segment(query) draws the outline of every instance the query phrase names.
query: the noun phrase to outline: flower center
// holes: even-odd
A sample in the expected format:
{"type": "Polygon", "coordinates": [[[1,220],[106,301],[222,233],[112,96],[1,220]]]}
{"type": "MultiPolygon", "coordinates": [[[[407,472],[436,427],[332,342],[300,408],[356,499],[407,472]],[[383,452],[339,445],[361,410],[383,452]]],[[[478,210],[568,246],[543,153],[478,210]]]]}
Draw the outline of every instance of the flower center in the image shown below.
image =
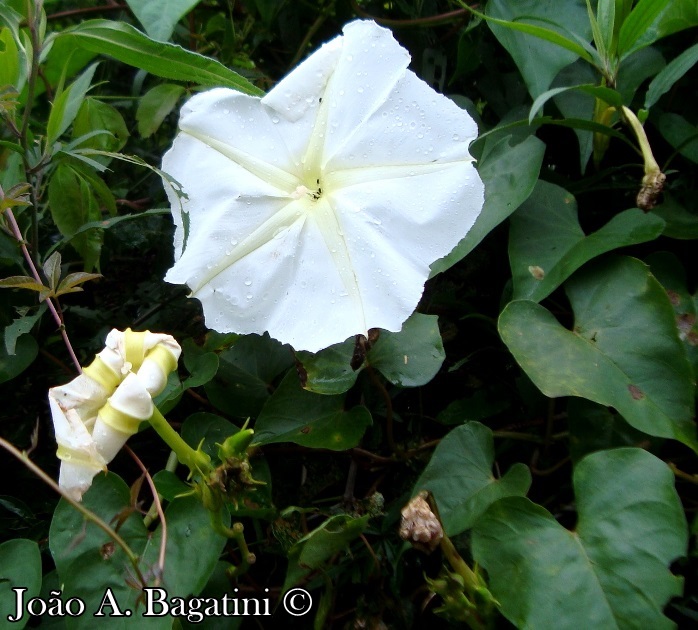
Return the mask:
{"type": "Polygon", "coordinates": [[[297,199],[309,198],[311,200],[315,201],[319,200],[322,194],[322,189],[319,178],[316,178],[315,184],[310,187],[303,184],[299,184],[291,195],[292,198],[297,199]]]}

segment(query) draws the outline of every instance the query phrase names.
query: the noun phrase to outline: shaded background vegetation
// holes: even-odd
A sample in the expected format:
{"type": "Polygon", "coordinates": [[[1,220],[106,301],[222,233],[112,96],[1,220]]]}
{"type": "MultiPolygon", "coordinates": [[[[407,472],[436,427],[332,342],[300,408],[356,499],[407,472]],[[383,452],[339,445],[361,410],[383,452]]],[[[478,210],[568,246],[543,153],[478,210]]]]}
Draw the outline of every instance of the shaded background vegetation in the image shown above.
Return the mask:
{"type": "MultiPolygon", "coordinates": [[[[480,421],[494,433],[496,478],[518,463],[526,464],[533,478],[528,497],[570,529],[578,521],[571,473],[584,454],[625,445],[645,449],[676,468],[676,487],[693,532],[697,497],[695,452],[669,435],[644,430],[630,417],[622,417],[615,404],[548,385],[551,371],[566,375],[589,369],[573,356],[567,365],[534,319],[511,321],[511,326],[539,341],[539,352],[512,346],[498,317],[512,298],[531,298],[530,279],[512,281],[512,269],[536,265],[530,247],[564,252],[567,224],[548,221],[576,200],[576,217],[584,234],[592,234],[635,205],[644,170],[634,133],[612,113],[603,121],[594,109],[595,95],[572,90],[550,99],[528,124],[533,97],[520,69],[521,60],[502,47],[502,35],[454,1],[384,2],[247,0],[235,2],[202,1],[175,24],[172,42],[216,59],[265,91],[353,18],[371,18],[388,27],[412,56],[411,70],[476,116],[482,133],[501,127],[473,146],[475,156],[493,154],[488,182],[515,198],[513,188],[523,187],[521,208],[503,206],[477,248],[428,282],[418,312],[437,316],[444,358],[432,379],[428,360],[410,387],[369,364],[342,394],[342,411],[366,407],[373,422],[352,446],[338,453],[291,443],[265,445],[251,458],[257,475],[269,482],[243,519],[256,563],[235,582],[244,593],[257,594],[266,586],[277,596],[287,575],[287,555],[292,544],[333,515],[371,519],[301,580],[319,601],[318,623],[325,627],[406,627],[435,622],[434,609],[444,602],[424,581],[439,576],[444,558],[411,551],[397,535],[401,512],[440,441],[457,427],[480,421]],[[592,159],[592,134],[578,120],[607,125],[626,139],[606,136],[608,147],[592,159]],[[544,366],[532,371],[523,358],[544,366]]],[[[97,270],[104,277],[84,284],[84,292],[61,296],[66,327],[79,359],[87,365],[112,327],[172,333],[185,347],[181,378],[200,374],[202,383],[178,395],[173,382],[167,417],[178,430],[194,414],[210,414],[239,426],[250,415],[254,421],[287,374],[294,379],[297,365],[314,365],[266,339],[247,340],[249,356],[275,358],[277,369],[230,354],[242,341],[206,330],[198,301],[186,298],[187,290],[161,281],[172,262],[172,225],[159,176],[137,164],[112,161],[100,176],[114,200],[95,200],[100,218],[155,212],[108,226],[94,261],[66,243],[60,245],[64,273],[97,270]],[[195,362],[205,351],[218,355],[217,369],[206,377],[195,362]]],[[[668,179],[656,209],[629,217],[626,229],[605,248],[594,249],[541,298],[535,298],[569,330],[580,316],[570,303],[570,286],[625,286],[640,268],[611,269],[619,254],[647,263],[665,290],[657,311],[676,307],[674,330],[656,322],[655,338],[681,339],[685,370],[676,376],[681,397],[691,403],[690,415],[680,420],[671,408],[665,412],[673,421],[692,423],[696,363],[696,205],[698,66],[691,66],[649,109],[645,127],[655,157],[668,179]]],[[[67,84],[94,59],[100,59],[89,96],[118,112],[104,123],[112,135],[92,146],[136,156],[156,167],[175,136],[179,107],[198,86],[175,80],[171,106],[160,121],[143,97],[164,79],[67,44],[65,54],[48,56],[29,123],[34,135],[42,137],[65,63],[67,84]]],[[[75,375],[54,321],[45,313],[23,338],[34,338],[26,369],[16,372],[17,356],[2,355],[0,435],[22,449],[32,448],[31,458],[55,479],[58,469],[45,391],[75,375]]],[[[0,540],[27,538],[38,542],[48,585],[55,565],[48,546],[49,527],[59,497],[9,455],[1,459],[0,540]]],[[[621,66],[615,86],[623,103],[636,113],[645,107],[648,83],[667,65],[696,42],[689,15],[685,29],[660,39],[621,66]]],[[[48,30],[54,33],[99,16],[141,27],[128,5],[118,2],[45,2],[48,30]]],[[[688,555],[673,565],[674,572],[685,577],[684,596],[673,599],[665,614],[682,625],[698,617],[693,537],[688,555]]],[[[51,206],[50,174],[41,184],[36,247],[40,259],[66,236],[51,206]]],[[[4,327],[36,308],[35,292],[5,288],[0,295],[0,325],[4,327]]],[[[151,431],[143,431],[128,443],[153,473],[163,468],[168,450],[151,431]]],[[[601,76],[580,60],[564,66],[552,86],[601,85],[601,76]]],[[[18,248],[9,235],[1,234],[0,263],[4,277],[27,272],[18,248]]],[[[124,452],[109,467],[131,485],[141,473],[124,452]]],[[[9,149],[0,149],[6,191],[18,166],[9,149]]],[[[584,2],[559,3],[581,14],[579,31],[592,41],[584,2]]],[[[471,529],[452,537],[462,555],[471,562],[471,529]]],[[[241,562],[238,547],[228,544],[220,568],[241,562]]],[[[628,307],[628,331],[648,322],[628,307]]],[[[30,232],[30,211],[17,211],[24,234],[30,232]]],[[[217,571],[208,589],[232,585],[217,571]]],[[[487,9],[495,15],[516,2],[495,2],[487,9]]],[[[644,348],[634,347],[620,360],[632,363],[644,348]]],[[[144,486],[138,504],[147,510],[151,498],[144,486]]],[[[26,15],[23,1],[7,0],[7,5],[26,15]]],[[[426,324],[414,334],[424,339],[431,329],[426,324]]],[[[494,623],[505,628],[509,622],[499,615],[494,623]]],[[[14,141],[6,127],[1,139],[14,141]]]]}

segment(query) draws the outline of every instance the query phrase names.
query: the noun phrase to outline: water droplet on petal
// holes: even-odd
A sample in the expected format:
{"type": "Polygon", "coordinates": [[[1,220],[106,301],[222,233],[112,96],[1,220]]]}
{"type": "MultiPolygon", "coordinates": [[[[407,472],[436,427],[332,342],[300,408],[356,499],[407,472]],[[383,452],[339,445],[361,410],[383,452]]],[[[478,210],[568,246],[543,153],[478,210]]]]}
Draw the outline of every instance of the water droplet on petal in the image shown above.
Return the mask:
{"type": "Polygon", "coordinates": [[[460,140],[460,136],[457,134],[453,134],[452,138],[454,142],[456,142],[460,140]]]}
{"type": "Polygon", "coordinates": [[[253,295],[248,293],[246,296],[246,298],[248,301],[252,299],[253,295]]]}
{"type": "Polygon", "coordinates": [[[275,116],[271,118],[273,124],[278,124],[280,119],[276,116],[275,116]]]}
{"type": "Polygon", "coordinates": [[[245,286],[251,286],[252,282],[252,280],[248,278],[247,280],[246,278],[244,282],[245,286]]]}

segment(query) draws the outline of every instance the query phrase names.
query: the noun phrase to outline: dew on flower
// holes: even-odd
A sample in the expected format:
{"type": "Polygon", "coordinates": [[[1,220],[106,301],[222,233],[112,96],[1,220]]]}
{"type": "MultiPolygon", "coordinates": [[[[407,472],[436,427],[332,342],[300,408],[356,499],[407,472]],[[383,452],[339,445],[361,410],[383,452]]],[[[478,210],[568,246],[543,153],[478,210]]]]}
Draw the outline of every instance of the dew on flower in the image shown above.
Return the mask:
{"type": "Polygon", "coordinates": [[[343,35],[314,53],[262,99],[221,88],[194,95],[182,110],[179,135],[163,160],[163,170],[182,184],[187,199],[170,198],[177,231],[175,263],[166,276],[168,282],[187,284],[202,304],[207,325],[223,332],[268,333],[298,350],[318,350],[375,327],[397,331],[419,303],[432,261],[449,253],[472,226],[483,204],[483,187],[467,149],[478,130],[469,115],[408,71],[409,56],[388,31],[367,20],[347,24],[343,35]],[[249,312],[252,295],[241,288],[240,278],[251,278],[274,298],[256,302],[254,322],[249,312]],[[229,253],[211,247],[212,235],[219,233],[236,247],[229,253]],[[243,122],[257,109],[254,132],[240,133],[242,120],[235,110],[245,111],[243,122]],[[314,331],[299,313],[313,312],[324,324],[314,331]],[[420,199],[429,190],[431,208],[427,218],[420,211],[420,199]],[[211,117],[211,110],[232,109],[232,117],[211,117]],[[337,307],[329,300],[332,295],[350,296],[337,307]],[[438,147],[423,138],[433,128],[438,147]],[[459,182],[467,182],[456,194],[446,192],[459,182]],[[183,236],[185,211],[189,216],[187,239],[183,236]],[[417,238],[431,243],[417,252],[417,238]],[[454,128],[460,129],[457,145],[452,137],[454,128]],[[386,91],[366,87],[386,84],[386,91]],[[389,216],[390,231],[381,225],[389,216]]]}

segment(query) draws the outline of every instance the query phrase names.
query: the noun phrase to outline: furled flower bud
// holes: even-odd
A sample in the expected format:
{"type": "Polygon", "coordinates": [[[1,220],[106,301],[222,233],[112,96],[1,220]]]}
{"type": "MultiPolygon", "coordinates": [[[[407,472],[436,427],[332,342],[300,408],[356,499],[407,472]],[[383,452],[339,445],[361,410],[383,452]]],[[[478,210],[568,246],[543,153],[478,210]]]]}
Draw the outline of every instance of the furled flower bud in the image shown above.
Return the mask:
{"type": "Polygon", "coordinates": [[[140,423],[150,418],[154,409],[152,398],[164,389],[168,374],[176,368],[181,349],[178,343],[169,335],[127,330],[123,332],[113,329],[106,338],[105,348],[80,375],[67,384],[49,389],[49,401],[58,448],[57,457],[62,460],[58,484],[75,499],[79,501],[92,482],[93,477],[111,461],[132,434],[136,433],[140,423]]]}

